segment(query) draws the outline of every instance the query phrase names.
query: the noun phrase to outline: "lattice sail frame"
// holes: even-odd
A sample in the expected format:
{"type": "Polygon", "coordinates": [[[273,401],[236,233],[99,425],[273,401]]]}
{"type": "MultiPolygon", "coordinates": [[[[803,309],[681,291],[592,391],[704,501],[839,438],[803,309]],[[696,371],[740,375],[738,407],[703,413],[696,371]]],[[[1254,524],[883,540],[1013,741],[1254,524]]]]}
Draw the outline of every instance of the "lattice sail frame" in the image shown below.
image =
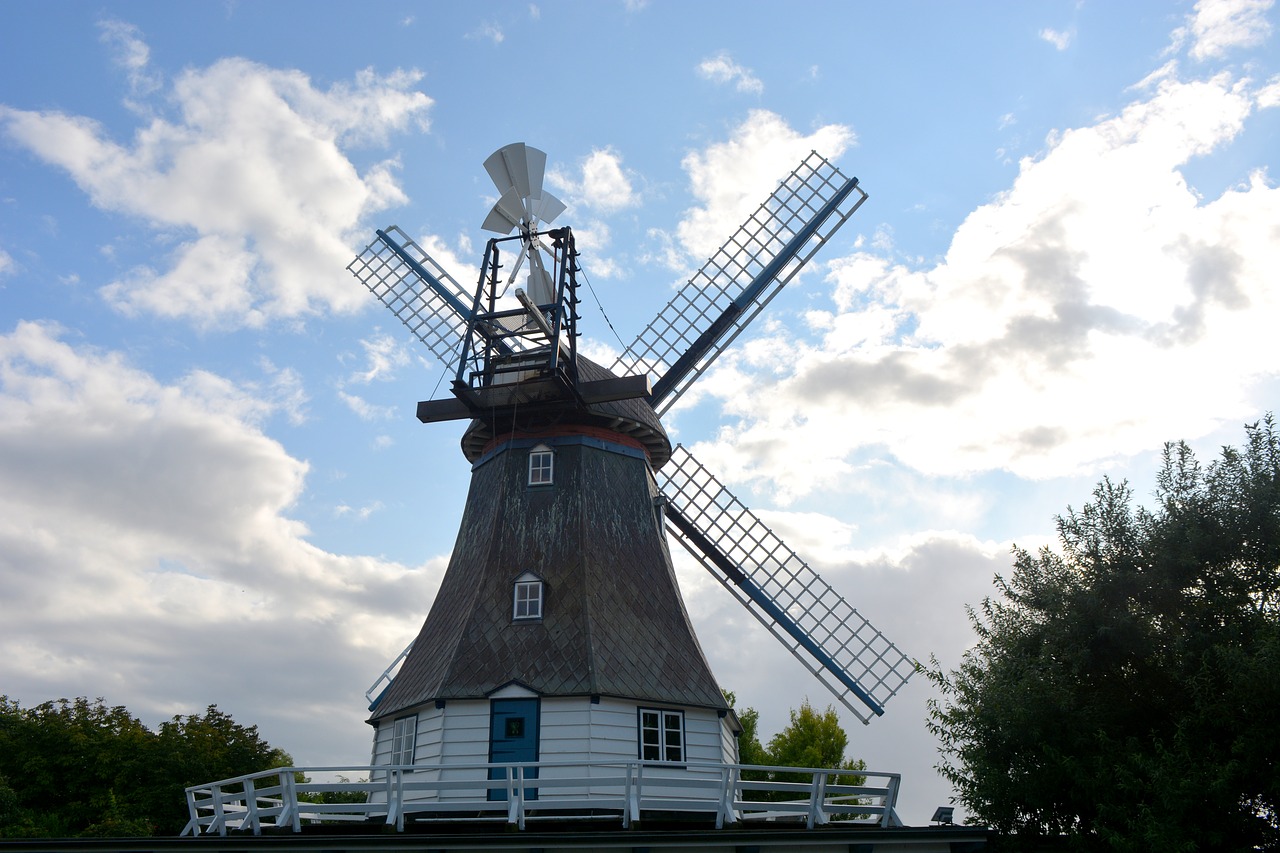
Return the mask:
{"type": "Polygon", "coordinates": [[[658,475],[664,495],[677,513],[720,551],[720,555],[705,554],[705,543],[697,544],[669,519],[668,531],[716,578],[858,718],[869,723],[868,707],[877,715],[917,670],[919,663],[904,654],[797,555],[680,444],[658,475]],[[747,582],[729,576],[713,557],[725,556],[747,582]],[[786,625],[787,620],[818,648],[811,648],[786,625]],[[770,603],[782,612],[770,614],[770,603]]]}
{"type": "Polygon", "coordinates": [[[670,393],[654,406],[659,415],[664,414],[681,394],[695,381],[860,206],[868,195],[817,152],[812,151],[687,283],[620,356],[611,369],[617,374],[644,372],[663,375],[759,276],[784,247],[844,191],[846,195],[799,251],[773,277],[746,312],[742,313],[670,393]]]}
{"type": "Polygon", "coordinates": [[[377,236],[347,267],[432,353],[445,367],[454,368],[465,334],[474,296],[462,288],[444,268],[397,226],[391,226],[377,236]]]}

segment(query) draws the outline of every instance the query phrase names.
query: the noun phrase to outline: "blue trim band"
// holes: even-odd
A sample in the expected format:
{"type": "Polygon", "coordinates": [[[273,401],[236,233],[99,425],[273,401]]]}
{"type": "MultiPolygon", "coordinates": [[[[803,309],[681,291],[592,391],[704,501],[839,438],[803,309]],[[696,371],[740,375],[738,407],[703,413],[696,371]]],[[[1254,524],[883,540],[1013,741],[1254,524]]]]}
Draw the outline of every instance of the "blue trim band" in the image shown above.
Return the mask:
{"type": "Polygon", "coordinates": [[[531,448],[541,444],[550,447],[583,446],[642,460],[648,459],[646,453],[640,449],[590,436],[582,435],[571,435],[536,438],[521,438],[508,440],[481,456],[472,466],[473,472],[497,456],[508,451],[531,448]]]}

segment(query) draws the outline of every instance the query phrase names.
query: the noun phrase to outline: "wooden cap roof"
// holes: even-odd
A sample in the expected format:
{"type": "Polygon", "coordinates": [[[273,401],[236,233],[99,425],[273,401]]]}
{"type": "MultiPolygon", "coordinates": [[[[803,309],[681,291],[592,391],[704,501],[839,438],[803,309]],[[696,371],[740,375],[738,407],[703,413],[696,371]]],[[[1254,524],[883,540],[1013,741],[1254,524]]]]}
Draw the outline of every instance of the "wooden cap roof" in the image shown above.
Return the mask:
{"type": "MultiPolygon", "coordinates": [[[[558,408],[551,412],[545,411],[516,416],[512,421],[498,424],[475,419],[465,433],[461,443],[464,454],[469,462],[477,462],[496,438],[508,433],[540,429],[559,424],[576,423],[598,427],[632,437],[643,445],[654,470],[659,470],[671,457],[671,445],[657,415],[647,400],[642,397],[590,404],[583,409],[558,408]]],[[[588,383],[616,377],[608,369],[580,355],[577,359],[579,380],[588,383]]]]}

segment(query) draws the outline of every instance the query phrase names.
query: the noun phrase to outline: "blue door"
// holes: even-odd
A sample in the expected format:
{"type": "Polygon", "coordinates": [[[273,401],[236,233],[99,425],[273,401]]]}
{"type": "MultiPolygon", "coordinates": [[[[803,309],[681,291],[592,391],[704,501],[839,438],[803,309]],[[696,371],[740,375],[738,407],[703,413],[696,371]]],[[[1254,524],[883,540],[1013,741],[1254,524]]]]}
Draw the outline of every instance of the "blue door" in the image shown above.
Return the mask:
{"type": "MultiPolygon", "coordinates": [[[[534,762],[538,759],[539,699],[535,698],[491,700],[490,752],[489,763],[534,762]]],[[[506,801],[508,792],[504,789],[490,789],[488,799],[506,801]]],[[[489,779],[506,779],[505,770],[501,768],[490,768],[489,779]]],[[[537,788],[525,788],[523,796],[527,800],[537,800],[537,788]]],[[[537,768],[525,768],[525,779],[537,778],[537,768]]]]}

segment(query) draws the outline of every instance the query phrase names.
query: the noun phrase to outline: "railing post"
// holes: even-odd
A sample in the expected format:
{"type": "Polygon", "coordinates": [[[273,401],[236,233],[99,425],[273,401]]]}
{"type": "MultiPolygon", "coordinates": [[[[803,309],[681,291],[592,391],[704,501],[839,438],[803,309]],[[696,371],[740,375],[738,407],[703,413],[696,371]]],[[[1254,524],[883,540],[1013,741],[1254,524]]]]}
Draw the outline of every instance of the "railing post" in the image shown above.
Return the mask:
{"type": "Polygon", "coordinates": [[[199,812],[195,799],[195,791],[191,789],[186,789],[186,795],[190,818],[179,837],[185,836],[190,831],[193,837],[200,835],[199,812]]]}
{"type": "Polygon", "coordinates": [[[632,818],[633,769],[632,761],[623,763],[624,775],[624,785],[622,819],[622,825],[624,829],[630,829],[632,818]]]}
{"type": "Polygon", "coordinates": [[[279,783],[281,790],[281,811],[275,820],[275,826],[279,827],[288,822],[294,832],[300,832],[300,823],[298,815],[297,790],[293,773],[281,770],[278,774],[279,783]]]}
{"type": "Polygon", "coordinates": [[[401,794],[403,787],[399,782],[399,771],[393,768],[389,768],[386,772],[386,794],[387,812],[385,823],[389,825],[394,824],[399,832],[403,830],[403,821],[401,794]]]}
{"type": "Polygon", "coordinates": [[[521,765],[510,769],[513,773],[516,783],[514,794],[509,801],[509,823],[515,823],[521,831],[525,828],[524,817],[524,779],[525,767],[521,765]]]}
{"type": "Polygon", "coordinates": [[[724,825],[725,805],[727,797],[727,793],[731,784],[731,773],[730,768],[726,766],[721,769],[720,789],[718,799],[715,828],[722,829],[724,825]]]}
{"type": "Polygon", "coordinates": [[[397,820],[398,810],[394,791],[398,788],[393,781],[394,770],[389,768],[386,772],[385,785],[385,796],[387,808],[385,823],[389,825],[395,824],[397,820]]]}
{"type": "MultiPolygon", "coordinates": [[[[255,836],[261,834],[260,824],[256,799],[255,787],[252,778],[246,778],[243,783],[243,794],[246,811],[246,817],[255,836]]],[[[242,821],[241,830],[245,829],[242,821]]]]}
{"type": "Polygon", "coordinates": [[[825,810],[823,807],[825,798],[825,787],[827,776],[826,771],[814,771],[810,795],[809,808],[806,823],[807,829],[813,829],[815,824],[822,825],[828,822],[825,810]]]}
{"type": "MultiPolygon", "coordinates": [[[[406,772],[402,769],[396,770],[396,780],[395,784],[396,796],[397,820],[397,831],[403,832],[405,825],[405,801],[407,793],[407,779],[406,772]]],[[[409,773],[414,772],[410,769],[409,773]]]]}
{"type": "Polygon", "coordinates": [[[644,765],[638,762],[633,765],[635,769],[634,783],[631,787],[631,797],[630,808],[632,816],[632,821],[639,821],[641,816],[640,803],[642,797],[643,777],[644,765]]]}
{"type": "Polygon", "coordinates": [[[214,819],[209,826],[211,830],[216,826],[220,836],[226,836],[226,825],[225,820],[226,816],[225,805],[223,799],[223,794],[220,785],[212,785],[211,790],[214,802],[214,819]]]}
{"type": "Polygon", "coordinates": [[[881,827],[888,828],[893,826],[896,818],[896,800],[898,793],[900,782],[900,777],[896,775],[891,775],[887,785],[888,793],[885,799],[883,812],[881,822],[881,827]]]}

